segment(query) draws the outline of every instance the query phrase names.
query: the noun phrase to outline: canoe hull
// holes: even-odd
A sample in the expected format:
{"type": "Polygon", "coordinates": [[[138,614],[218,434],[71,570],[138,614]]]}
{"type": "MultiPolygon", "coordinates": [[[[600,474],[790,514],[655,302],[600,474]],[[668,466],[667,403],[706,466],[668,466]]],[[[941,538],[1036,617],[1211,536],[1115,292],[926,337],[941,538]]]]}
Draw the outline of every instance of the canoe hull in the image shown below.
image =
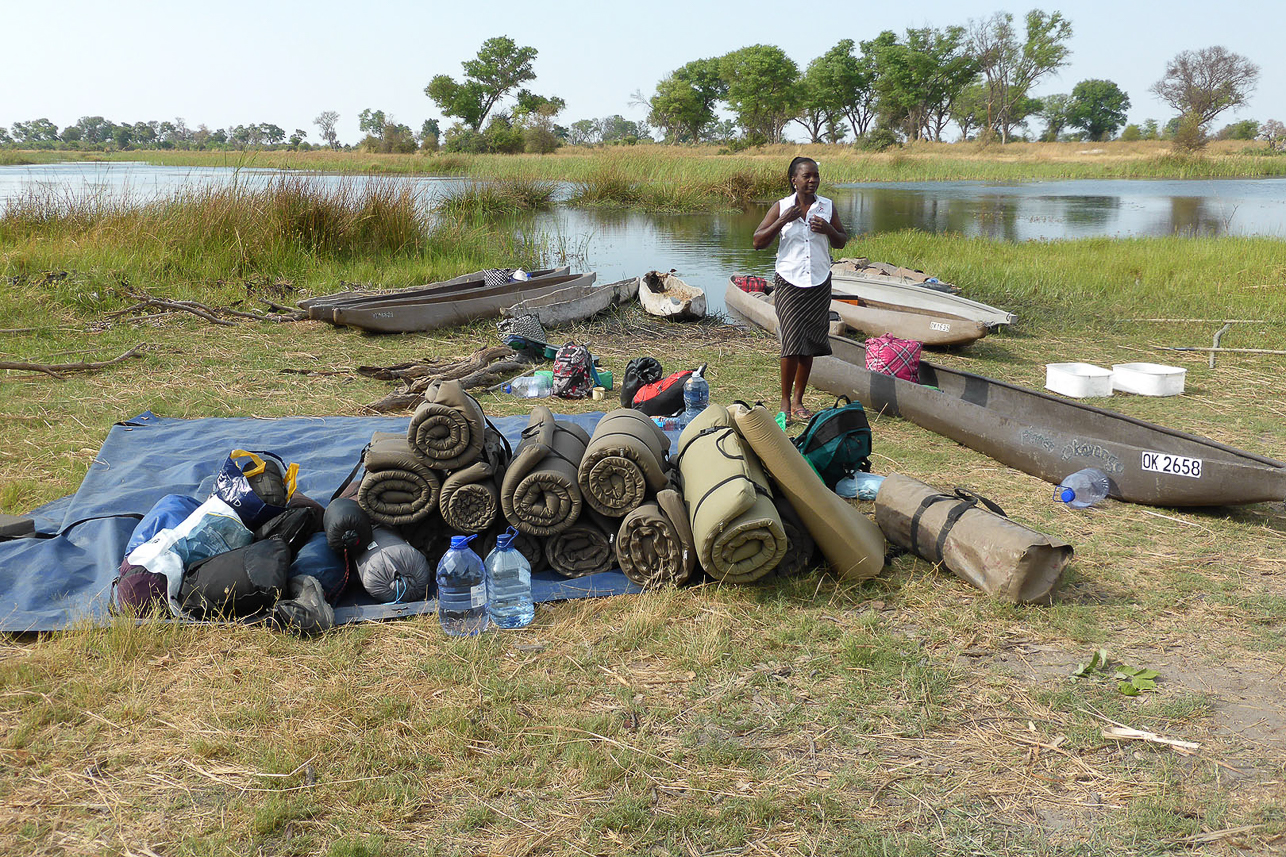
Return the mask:
{"type": "Polygon", "coordinates": [[[651,272],[643,276],[641,286],[638,291],[639,300],[645,311],[652,315],[672,321],[695,321],[704,318],[707,312],[707,299],[703,290],[688,284],[674,275],[651,272]],[[652,282],[657,284],[657,290],[653,291],[652,282]]]}
{"type": "Polygon", "coordinates": [[[1006,311],[950,293],[937,291],[916,284],[892,282],[855,275],[833,273],[832,290],[834,296],[846,295],[908,308],[943,312],[981,323],[991,329],[1014,323],[1016,316],[1006,311]]]}
{"type": "Polygon", "coordinates": [[[583,287],[575,286],[558,290],[543,296],[526,299],[504,309],[502,314],[508,316],[523,314],[535,315],[543,327],[550,328],[586,319],[606,310],[611,306],[632,300],[638,293],[640,278],[636,277],[604,285],[583,287]]]}
{"type": "MultiPolygon", "coordinates": [[[[308,311],[310,318],[330,321],[334,310],[337,306],[364,303],[396,302],[396,303],[435,298],[483,288],[498,288],[485,286],[484,271],[475,271],[447,280],[409,288],[378,292],[355,290],[321,296],[299,302],[300,307],[308,311]]],[[[559,276],[565,276],[571,272],[568,266],[531,271],[529,281],[518,281],[502,286],[511,290],[527,282],[559,276]]]]}
{"type": "Polygon", "coordinates": [[[927,346],[956,346],[969,344],[985,336],[988,331],[987,326],[980,322],[945,313],[913,309],[864,300],[860,304],[833,299],[830,306],[849,327],[875,337],[888,333],[900,338],[918,341],[927,346]]]}
{"type": "MultiPolygon", "coordinates": [[[[770,297],[761,293],[748,293],[743,291],[731,277],[725,293],[725,304],[728,309],[748,322],[774,335],[778,335],[779,325],[774,303],[770,297]]],[[[848,326],[836,314],[832,313],[828,331],[831,336],[840,336],[847,332],[848,326]]]]}
{"type": "Polygon", "coordinates": [[[1123,501],[1156,506],[1214,506],[1279,501],[1286,498],[1286,463],[1230,447],[1215,441],[980,376],[921,363],[921,386],[864,369],[864,348],[849,340],[832,338],[833,356],[816,358],[810,383],[835,395],[849,395],[871,410],[904,418],[1006,464],[1055,484],[1082,467],[1097,467],[1109,476],[1112,496],[1123,501]]]}

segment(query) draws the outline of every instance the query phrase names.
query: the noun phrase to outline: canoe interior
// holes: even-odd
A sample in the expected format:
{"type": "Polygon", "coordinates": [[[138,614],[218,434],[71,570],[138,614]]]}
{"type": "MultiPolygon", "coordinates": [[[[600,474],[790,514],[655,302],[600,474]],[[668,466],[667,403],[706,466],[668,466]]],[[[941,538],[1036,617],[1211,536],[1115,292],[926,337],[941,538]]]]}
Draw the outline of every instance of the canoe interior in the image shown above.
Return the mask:
{"type": "MultiPolygon", "coordinates": [[[[401,289],[375,292],[365,291],[352,291],[323,296],[300,303],[301,308],[307,309],[372,302],[398,302],[422,298],[434,298],[486,287],[483,272],[479,271],[463,275],[449,280],[401,289]]],[[[569,275],[570,271],[568,265],[556,268],[540,269],[529,272],[529,281],[515,281],[504,285],[515,288],[533,280],[541,280],[549,277],[569,275]]]]}

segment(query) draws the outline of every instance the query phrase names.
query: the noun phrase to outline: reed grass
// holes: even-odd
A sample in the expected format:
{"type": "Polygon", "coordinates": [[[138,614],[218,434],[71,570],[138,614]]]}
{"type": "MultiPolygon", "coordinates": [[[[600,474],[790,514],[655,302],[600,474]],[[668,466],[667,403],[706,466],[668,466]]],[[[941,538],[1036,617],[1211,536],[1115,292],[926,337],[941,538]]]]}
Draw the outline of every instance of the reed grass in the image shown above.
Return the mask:
{"type": "Polygon", "coordinates": [[[551,182],[512,177],[485,181],[471,181],[464,187],[443,196],[436,206],[437,212],[444,217],[474,217],[495,218],[517,213],[547,209],[551,207],[556,190],[555,184],[551,182]]]}

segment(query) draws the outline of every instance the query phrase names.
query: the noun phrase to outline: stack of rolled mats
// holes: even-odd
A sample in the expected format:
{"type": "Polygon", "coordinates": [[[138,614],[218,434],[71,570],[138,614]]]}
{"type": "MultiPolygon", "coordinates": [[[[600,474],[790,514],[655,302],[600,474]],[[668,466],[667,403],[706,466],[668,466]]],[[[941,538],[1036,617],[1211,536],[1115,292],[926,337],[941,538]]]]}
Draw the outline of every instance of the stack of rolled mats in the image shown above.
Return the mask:
{"type": "Polygon", "coordinates": [[[584,505],[582,491],[577,478],[578,469],[590,439],[585,430],[574,423],[556,420],[547,406],[539,405],[534,408],[502,482],[500,501],[504,516],[520,533],[543,538],[559,534],[576,523],[584,505]]]}

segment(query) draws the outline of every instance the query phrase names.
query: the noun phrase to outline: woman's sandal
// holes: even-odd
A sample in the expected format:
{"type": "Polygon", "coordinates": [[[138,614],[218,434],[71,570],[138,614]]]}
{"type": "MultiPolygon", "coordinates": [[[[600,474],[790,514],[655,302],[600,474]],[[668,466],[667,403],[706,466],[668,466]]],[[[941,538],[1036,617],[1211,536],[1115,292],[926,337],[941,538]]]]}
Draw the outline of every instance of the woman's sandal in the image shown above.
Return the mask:
{"type": "Polygon", "coordinates": [[[814,413],[806,407],[800,406],[794,408],[790,416],[793,420],[798,420],[807,421],[811,419],[814,413]]]}

